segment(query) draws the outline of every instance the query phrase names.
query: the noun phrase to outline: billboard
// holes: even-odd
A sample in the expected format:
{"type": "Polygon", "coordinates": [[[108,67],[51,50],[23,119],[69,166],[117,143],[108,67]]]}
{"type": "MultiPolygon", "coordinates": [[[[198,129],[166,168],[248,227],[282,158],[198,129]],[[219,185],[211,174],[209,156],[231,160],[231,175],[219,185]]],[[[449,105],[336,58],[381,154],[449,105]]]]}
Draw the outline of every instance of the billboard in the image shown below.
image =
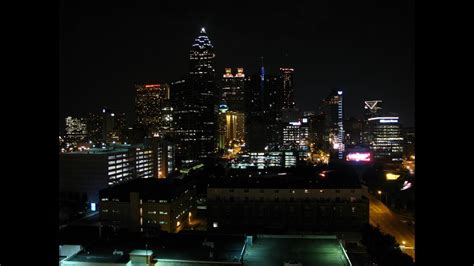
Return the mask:
{"type": "Polygon", "coordinates": [[[351,152],[346,155],[346,161],[361,162],[369,162],[372,160],[370,152],[351,152]]]}

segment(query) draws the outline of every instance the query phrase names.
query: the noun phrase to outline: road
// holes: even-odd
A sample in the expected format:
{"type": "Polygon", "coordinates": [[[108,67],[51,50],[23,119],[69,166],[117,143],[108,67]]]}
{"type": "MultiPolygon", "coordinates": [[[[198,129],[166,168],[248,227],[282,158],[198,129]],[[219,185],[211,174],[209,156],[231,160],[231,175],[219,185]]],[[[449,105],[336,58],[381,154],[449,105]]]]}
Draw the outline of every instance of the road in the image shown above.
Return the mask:
{"type": "Polygon", "coordinates": [[[415,261],[415,236],[414,227],[405,221],[407,217],[402,217],[396,214],[389,209],[379,200],[375,197],[369,194],[369,201],[370,207],[369,216],[370,224],[374,226],[379,226],[380,230],[384,233],[389,234],[395,237],[396,240],[401,246],[404,240],[405,242],[405,253],[411,256],[415,261]]]}

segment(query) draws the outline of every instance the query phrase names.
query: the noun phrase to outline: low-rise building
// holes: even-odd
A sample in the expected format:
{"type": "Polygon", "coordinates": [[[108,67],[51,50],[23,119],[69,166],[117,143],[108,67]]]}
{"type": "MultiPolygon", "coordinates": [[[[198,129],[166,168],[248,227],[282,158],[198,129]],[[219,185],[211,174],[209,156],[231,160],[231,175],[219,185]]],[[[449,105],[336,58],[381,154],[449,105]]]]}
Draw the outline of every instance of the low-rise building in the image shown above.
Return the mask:
{"type": "Polygon", "coordinates": [[[191,222],[196,213],[196,186],[193,180],[189,177],[185,177],[181,179],[176,178],[162,179],[136,179],[129,182],[101,190],[99,194],[100,200],[99,207],[100,216],[101,223],[119,229],[127,229],[133,232],[151,232],[164,231],[172,233],[178,232],[191,222]]]}
{"type": "Polygon", "coordinates": [[[357,230],[369,221],[369,204],[367,196],[367,188],[361,185],[356,172],[345,169],[331,169],[320,171],[290,171],[290,169],[282,169],[281,173],[273,173],[266,176],[258,175],[258,171],[253,175],[245,171],[243,175],[238,175],[233,171],[232,177],[228,176],[224,178],[215,179],[209,186],[207,192],[208,223],[209,230],[249,232],[263,232],[267,230],[271,232],[300,231],[345,231],[357,230]]]}

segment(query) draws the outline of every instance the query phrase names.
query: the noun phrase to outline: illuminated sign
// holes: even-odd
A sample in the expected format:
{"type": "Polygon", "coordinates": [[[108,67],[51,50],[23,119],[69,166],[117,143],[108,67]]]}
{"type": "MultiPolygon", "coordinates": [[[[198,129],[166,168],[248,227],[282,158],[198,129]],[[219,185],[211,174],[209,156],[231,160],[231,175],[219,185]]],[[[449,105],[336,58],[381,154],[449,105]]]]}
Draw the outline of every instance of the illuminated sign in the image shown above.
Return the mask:
{"type": "Polygon", "coordinates": [[[96,211],[96,203],[91,203],[91,211],[96,211]]]}
{"type": "Polygon", "coordinates": [[[397,123],[398,121],[399,120],[391,119],[381,119],[380,122],[383,123],[397,123]]]}
{"type": "Polygon", "coordinates": [[[397,180],[400,176],[401,175],[391,173],[387,173],[386,176],[386,180],[397,180]]]}
{"type": "Polygon", "coordinates": [[[297,121],[299,122],[289,122],[289,124],[296,126],[300,126],[301,124],[301,122],[297,121]]]}
{"type": "Polygon", "coordinates": [[[398,122],[399,117],[372,117],[374,118],[369,118],[368,121],[377,120],[397,120],[398,122]]]}
{"type": "Polygon", "coordinates": [[[302,121],[303,123],[307,123],[308,121],[308,119],[307,118],[303,118],[302,121]]]}
{"type": "Polygon", "coordinates": [[[354,161],[358,162],[360,161],[367,162],[371,161],[371,154],[367,152],[365,153],[361,153],[355,152],[357,153],[349,153],[346,157],[346,161],[354,161]]]}
{"type": "Polygon", "coordinates": [[[148,85],[145,85],[145,88],[158,87],[160,87],[160,84],[152,84],[148,85]]]}

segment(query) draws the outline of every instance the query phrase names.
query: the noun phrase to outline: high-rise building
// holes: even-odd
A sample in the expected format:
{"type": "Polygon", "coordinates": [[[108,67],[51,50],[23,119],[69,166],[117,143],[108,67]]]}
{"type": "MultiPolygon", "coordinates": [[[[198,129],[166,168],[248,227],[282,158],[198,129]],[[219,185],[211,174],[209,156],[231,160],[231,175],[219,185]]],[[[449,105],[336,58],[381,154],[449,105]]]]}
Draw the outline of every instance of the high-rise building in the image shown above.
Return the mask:
{"type": "Polygon", "coordinates": [[[137,122],[145,128],[148,136],[158,136],[164,132],[165,128],[169,128],[165,115],[163,113],[163,109],[170,98],[170,87],[166,84],[148,84],[144,85],[135,85],[136,93],[136,106],[137,122]]]}
{"type": "Polygon", "coordinates": [[[280,68],[281,74],[282,86],[283,108],[294,108],[295,104],[294,99],[293,76],[294,70],[293,68],[280,68]]]}
{"type": "Polygon", "coordinates": [[[398,116],[381,116],[375,117],[368,118],[370,136],[369,137],[370,149],[373,151],[375,160],[379,162],[401,162],[403,153],[403,140],[402,133],[400,129],[399,118],[398,116]]]}
{"type": "Polygon", "coordinates": [[[226,111],[223,110],[219,112],[219,149],[225,149],[232,148],[236,145],[239,145],[245,143],[245,117],[244,113],[230,111],[226,110],[226,111]]]}
{"type": "Polygon", "coordinates": [[[243,68],[237,68],[237,73],[233,74],[231,68],[225,68],[225,73],[221,81],[221,101],[226,103],[230,111],[245,112],[245,91],[244,84],[245,76],[243,68]]]}
{"type": "Polygon", "coordinates": [[[190,67],[189,78],[174,82],[171,85],[174,113],[175,113],[177,146],[176,155],[179,163],[190,163],[215,156],[217,145],[217,111],[218,95],[215,82],[215,68],[214,64],[215,56],[214,49],[206,33],[204,27],[198,36],[195,40],[190,51],[190,67]]]}
{"type": "Polygon", "coordinates": [[[322,107],[322,111],[325,117],[324,119],[325,123],[325,137],[329,143],[330,151],[336,155],[338,159],[343,160],[344,144],[344,132],[343,121],[344,117],[343,108],[343,89],[333,89],[330,94],[323,102],[322,107]]]}
{"type": "Polygon", "coordinates": [[[215,57],[214,48],[211,42],[206,33],[205,28],[202,28],[199,35],[195,40],[190,51],[190,73],[192,76],[207,77],[206,80],[212,79],[215,73],[215,57]]]}
{"type": "Polygon", "coordinates": [[[405,127],[403,128],[404,148],[403,147],[405,158],[410,159],[411,156],[415,156],[415,131],[414,127],[405,127]]]}
{"type": "Polygon", "coordinates": [[[65,124],[66,138],[67,142],[79,142],[85,140],[87,136],[87,122],[84,118],[67,116],[65,120],[65,124]]]}
{"type": "Polygon", "coordinates": [[[205,29],[202,28],[199,35],[195,40],[190,51],[189,56],[190,63],[189,76],[180,80],[171,83],[171,91],[172,97],[171,108],[173,108],[173,123],[176,142],[176,161],[177,165],[190,163],[213,156],[216,150],[217,138],[217,92],[215,82],[215,55],[213,46],[206,33],[205,29]]]}
{"type": "Polygon", "coordinates": [[[355,146],[360,146],[363,142],[363,137],[365,125],[364,126],[364,121],[353,117],[350,118],[345,120],[344,119],[344,124],[345,138],[344,142],[348,145],[355,146]]]}
{"type": "Polygon", "coordinates": [[[382,116],[383,108],[383,104],[382,100],[367,100],[369,101],[364,101],[364,129],[362,135],[362,143],[365,145],[369,145],[370,132],[369,131],[369,124],[368,119],[372,117],[382,116]]]}
{"type": "Polygon", "coordinates": [[[265,75],[263,83],[263,88],[264,106],[263,115],[266,127],[265,135],[266,141],[266,146],[269,151],[277,151],[281,149],[282,131],[283,126],[282,123],[283,98],[282,89],[282,82],[281,77],[274,76],[270,75],[265,75]]]}
{"type": "Polygon", "coordinates": [[[245,78],[245,92],[246,114],[246,144],[247,150],[252,151],[264,151],[266,144],[266,135],[265,131],[266,131],[265,121],[263,113],[263,91],[261,77],[263,75],[258,75],[250,75],[245,78]]]}
{"type": "Polygon", "coordinates": [[[88,140],[94,142],[92,143],[104,142],[103,135],[103,126],[104,126],[102,114],[96,113],[89,113],[86,120],[88,132],[87,136],[88,140]]]}

